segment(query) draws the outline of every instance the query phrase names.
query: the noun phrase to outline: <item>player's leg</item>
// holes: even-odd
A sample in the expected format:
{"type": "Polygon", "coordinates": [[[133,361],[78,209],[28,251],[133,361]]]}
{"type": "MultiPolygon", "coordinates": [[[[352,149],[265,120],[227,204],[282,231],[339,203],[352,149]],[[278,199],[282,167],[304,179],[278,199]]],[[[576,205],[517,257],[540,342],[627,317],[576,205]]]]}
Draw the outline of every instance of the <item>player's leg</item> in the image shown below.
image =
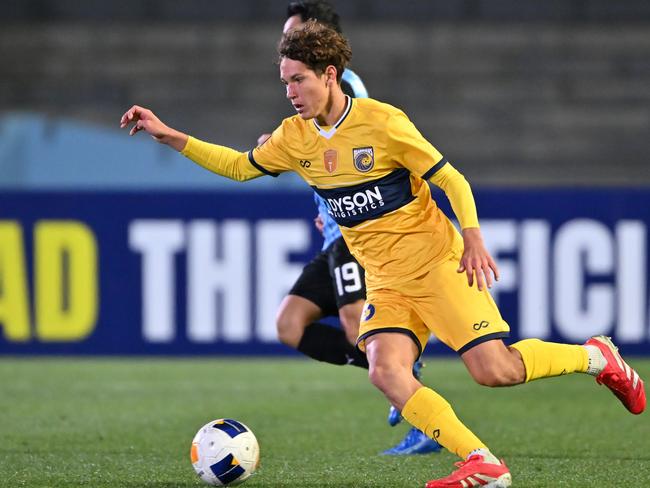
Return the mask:
{"type": "Polygon", "coordinates": [[[414,378],[411,372],[412,365],[419,354],[419,348],[408,335],[397,332],[378,332],[365,338],[365,348],[369,363],[369,377],[374,386],[378,388],[396,408],[401,410],[408,399],[418,390],[422,388],[422,384],[414,378]]]}
{"type": "Polygon", "coordinates": [[[330,282],[334,295],[341,325],[350,343],[355,345],[358,336],[359,326],[366,296],[365,277],[364,271],[349,250],[343,238],[339,237],[326,249],[330,282]]]}
{"type": "MultiPolygon", "coordinates": [[[[415,432],[409,432],[403,441],[395,447],[384,452],[384,454],[403,454],[404,452],[411,453],[411,446],[413,446],[418,439],[418,434],[415,432]]],[[[391,405],[388,412],[387,421],[390,426],[393,427],[399,424],[402,420],[401,412],[391,405]]],[[[420,381],[422,368],[425,366],[422,359],[418,359],[413,366],[413,376],[420,381]]],[[[425,446],[421,453],[426,453],[436,451],[435,446],[425,446]]],[[[424,441],[424,438],[419,440],[424,441]]]]}
{"type": "Polygon", "coordinates": [[[363,353],[356,348],[356,341],[359,331],[359,323],[365,300],[358,300],[344,305],[339,308],[339,318],[343,332],[348,343],[345,347],[348,364],[367,369],[368,363],[364,353],[363,353]]]}
{"type": "Polygon", "coordinates": [[[423,284],[436,291],[431,299],[417,302],[420,314],[438,338],[460,354],[471,375],[478,383],[489,386],[507,386],[525,382],[533,370],[543,376],[555,376],[577,371],[587,371],[588,365],[587,349],[579,346],[546,343],[534,340],[526,340],[507,348],[501,340],[509,335],[509,330],[488,290],[479,291],[476,287],[469,287],[465,275],[457,273],[458,259],[452,256],[448,261],[441,263],[430,272],[423,284]]]}
{"type": "MultiPolygon", "coordinates": [[[[428,454],[441,451],[441,445],[413,426],[407,432],[402,440],[394,446],[382,452],[383,455],[400,456],[405,455],[428,454]]],[[[390,426],[394,426],[402,421],[401,411],[392,405],[389,407],[388,422],[390,426]]],[[[414,364],[412,368],[412,372],[415,379],[420,381],[423,364],[422,360],[418,359],[414,364]]]]}
{"type": "MultiPolygon", "coordinates": [[[[485,314],[493,308],[484,309],[485,299],[475,289],[468,291],[467,283],[456,271],[458,263],[451,259],[447,262],[441,263],[428,273],[407,285],[412,298],[412,305],[415,313],[440,340],[455,350],[473,341],[480,342],[509,335],[508,325],[497,315],[485,314]],[[472,308],[478,300],[478,311],[472,308]]],[[[404,406],[402,414],[405,419],[432,437],[445,447],[459,456],[464,460],[457,464],[459,468],[449,476],[427,483],[428,488],[449,487],[481,486],[500,487],[510,486],[511,478],[508,468],[493,455],[486,446],[457,418],[450,405],[437,393],[427,388],[421,388],[404,406]]]]}
{"type": "Polygon", "coordinates": [[[524,339],[507,348],[500,339],[482,343],[462,354],[462,358],[471,374],[478,383],[489,386],[509,386],[538,379],[576,373],[586,373],[596,377],[596,381],[607,386],[619,399],[630,412],[638,414],[644,411],[646,404],[644,384],[637,372],[624,361],[609,338],[602,336],[590,338],[584,345],[562,344],[542,341],[538,339],[524,339]]]}
{"type": "Polygon", "coordinates": [[[297,350],[306,328],[311,324],[323,317],[323,312],[317,304],[310,300],[297,295],[290,294],[285,296],[280,305],[276,317],[276,326],[279,340],[286,345],[297,350]]]}
{"type": "Polygon", "coordinates": [[[283,300],[279,308],[276,319],[276,325],[280,341],[310,357],[317,360],[339,365],[353,363],[357,356],[362,356],[363,366],[367,367],[363,355],[348,341],[345,331],[317,321],[325,315],[336,315],[338,311],[330,280],[327,255],[321,252],[307,265],[287,296],[283,300]]]}
{"type": "Polygon", "coordinates": [[[288,295],[283,300],[279,309],[276,324],[280,341],[289,346],[316,360],[338,365],[352,364],[367,368],[367,363],[364,355],[359,352],[348,340],[344,331],[340,329],[317,321],[322,315],[319,308],[312,302],[297,295],[288,295]]]}
{"type": "Polygon", "coordinates": [[[502,487],[510,486],[510,474],[507,467],[491,454],[487,446],[459,420],[448,402],[441,396],[432,390],[422,385],[412,374],[412,364],[419,355],[418,347],[408,335],[399,333],[379,332],[365,338],[365,346],[370,366],[369,374],[371,381],[403,415],[405,419],[418,429],[467,461],[459,463],[460,469],[443,479],[431,481],[427,484],[428,488],[474,486],[473,480],[479,480],[483,486],[502,487]]]}
{"type": "Polygon", "coordinates": [[[588,351],[584,346],[551,343],[528,339],[508,347],[499,339],[478,344],[470,349],[463,352],[461,356],[473,378],[480,384],[487,386],[509,386],[519,384],[533,379],[563,375],[576,372],[587,372],[589,368],[589,356],[588,351]]]}
{"type": "Polygon", "coordinates": [[[342,328],[345,333],[347,339],[351,344],[355,344],[359,334],[359,324],[365,301],[365,297],[339,307],[339,320],[342,328]]]}
{"type": "MultiPolygon", "coordinates": [[[[365,280],[365,272],[350,252],[343,238],[339,238],[330,247],[327,252],[329,261],[330,273],[339,311],[339,318],[342,326],[345,331],[350,342],[354,344],[359,334],[359,325],[366,295],[365,280]]],[[[426,437],[416,431],[408,433],[403,441],[395,447],[383,452],[387,454],[408,454],[433,452],[440,448],[437,444],[432,445],[428,442],[426,437]]],[[[389,409],[388,418],[389,425],[394,426],[402,420],[401,413],[391,405],[389,409]]],[[[418,380],[423,363],[418,360],[413,367],[413,374],[418,380]]],[[[361,364],[361,358],[357,361],[361,364]]]]}
{"type": "Polygon", "coordinates": [[[641,413],[645,408],[646,401],[643,382],[635,371],[624,362],[609,339],[602,337],[592,338],[583,345],[560,344],[542,341],[538,339],[526,339],[506,347],[502,341],[509,329],[487,289],[479,292],[475,287],[468,286],[464,275],[456,273],[457,261],[453,260],[442,264],[431,273],[431,281],[427,282],[432,290],[438,290],[436,298],[423,304],[430,308],[424,311],[422,316],[432,317],[428,322],[436,336],[459,353],[472,376],[478,383],[489,386],[508,386],[543,378],[580,372],[596,376],[597,382],[607,385],[632,413],[641,413]]]}
{"type": "Polygon", "coordinates": [[[367,368],[368,364],[365,355],[356,348],[356,341],[359,334],[359,326],[366,296],[365,277],[363,269],[350,252],[343,238],[339,237],[326,250],[331,291],[334,295],[341,327],[350,346],[347,350],[348,362],[356,366],[367,368]]]}
{"type": "Polygon", "coordinates": [[[461,357],[474,380],[481,385],[494,387],[499,386],[508,386],[525,382],[526,373],[524,364],[519,353],[516,349],[508,348],[501,339],[494,339],[475,345],[461,353],[461,357]]]}

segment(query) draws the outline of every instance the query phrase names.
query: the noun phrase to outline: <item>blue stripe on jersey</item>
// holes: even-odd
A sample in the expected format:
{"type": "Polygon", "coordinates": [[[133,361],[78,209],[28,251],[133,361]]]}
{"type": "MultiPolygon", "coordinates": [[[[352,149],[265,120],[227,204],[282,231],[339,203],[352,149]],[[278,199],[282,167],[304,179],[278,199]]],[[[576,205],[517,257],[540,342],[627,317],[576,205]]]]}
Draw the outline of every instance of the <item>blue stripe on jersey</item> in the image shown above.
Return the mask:
{"type": "MultiPolygon", "coordinates": [[[[318,207],[319,214],[324,224],[323,233],[324,241],[322,250],[326,249],[336,240],[341,237],[341,232],[335,220],[330,216],[328,207],[325,201],[315,192],[313,196],[318,207]]],[[[367,98],[368,94],[367,90],[360,77],[351,70],[346,68],[342,75],[342,80],[348,84],[353,92],[352,96],[355,98],[367,98]]]]}
{"type": "Polygon", "coordinates": [[[313,188],[326,202],[330,216],[341,226],[351,227],[372,219],[376,219],[405,205],[414,200],[411,190],[410,173],[406,168],[398,169],[379,179],[352,186],[329,189],[313,188]]]}
{"type": "Polygon", "coordinates": [[[443,157],[443,158],[422,176],[422,179],[427,180],[430,178],[439,170],[446,164],[449,163],[447,159],[443,157]]]}
{"type": "Polygon", "coordinates": [[[248,158],[250,163],[256,168],[260,171],[268,175],[275,177],[276,177],[280,174],[272,172],[266,169],[256,162],[253,155],[253,150],[248,151],[248,158]]]}
{"type": "Polygon", "coordinates": [[[326,202],[314,191],[314,199],[317,205],[319,214],[323,222],[323,232],[324,242],[321,250],[325,250],[335,241],[342,236],[338,225],[333,218],[329,215],[329,211],[326,202]]]}

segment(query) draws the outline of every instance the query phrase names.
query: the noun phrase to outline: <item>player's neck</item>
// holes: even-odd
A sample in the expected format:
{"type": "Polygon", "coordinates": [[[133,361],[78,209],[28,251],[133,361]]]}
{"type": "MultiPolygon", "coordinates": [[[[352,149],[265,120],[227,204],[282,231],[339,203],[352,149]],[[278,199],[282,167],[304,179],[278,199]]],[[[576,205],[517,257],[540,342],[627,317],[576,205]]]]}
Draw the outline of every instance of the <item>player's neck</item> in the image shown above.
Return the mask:
{"type": "Polygon", "coordinates": [[[342,117],[347,105],[347,100],[345,95],[341,89],[338,86],[337,89],[332,90],[327,104],[323,113],[316,117],[316,121],[319,126],[332,126],[342,117]]]}

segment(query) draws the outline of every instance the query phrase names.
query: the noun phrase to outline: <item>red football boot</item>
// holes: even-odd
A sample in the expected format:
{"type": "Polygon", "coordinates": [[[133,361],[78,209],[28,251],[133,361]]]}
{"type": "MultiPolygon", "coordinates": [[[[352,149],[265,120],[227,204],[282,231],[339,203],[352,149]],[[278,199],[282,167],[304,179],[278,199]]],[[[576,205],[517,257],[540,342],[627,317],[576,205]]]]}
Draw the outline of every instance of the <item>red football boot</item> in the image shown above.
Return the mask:
{"type": "Polygon", "coordinates": [[[497,488],[506,488],[511,486],[511,476],[507,467],[503,461],[498,464],[486,461],[483,455],[479,454],[475,454],[468,457],[466,461],[458,462],[454,464],[459,468],[450,475],[444,478],[429,481],[424,488],[463,488],[474,487],[497,488]]]}
{"type": "Polygon", "coordinates": [[[638,373],[629,366],[622,358],[618,352],[618,350],[609,337],[600,335],[592,337],[583,345],[597,347],[602,353],[607,363],[606,365],[596,378],[597,383],[607,386],[619,399],[628,410],[634,414],[639,414],[644,411],[646,404],[646,398],[643,380],[639,377],[638,373]]]}

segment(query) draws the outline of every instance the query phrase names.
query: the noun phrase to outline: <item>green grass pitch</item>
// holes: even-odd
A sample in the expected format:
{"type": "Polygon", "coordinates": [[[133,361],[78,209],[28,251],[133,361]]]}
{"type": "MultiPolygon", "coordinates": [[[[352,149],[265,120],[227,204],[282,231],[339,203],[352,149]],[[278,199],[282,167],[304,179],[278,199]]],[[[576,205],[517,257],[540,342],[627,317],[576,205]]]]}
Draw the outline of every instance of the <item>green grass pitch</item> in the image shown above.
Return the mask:
{"type": "MultiPolygon", "coordinates": [[[[201,425],[215,418],[231,417],[250,425],[261,445],[261,469],[245,486],[252,488],[271,487],[422,487],[427,479],[448,475],[456,458],[448,452],[414,457],[383,457],[377,453],[399,441],[406,431],[404,424],[391,429],[386,423],[387,403],[369,383],[364,371],[351,367],[337,367],[300,359],[24,359],[0,358],[0,487],[150,487],[161,488],[205,486],[196,476],[189,461],[190,440],[201,425]]],[[[637,416],[630,415],[604,387],[597,386],[592,378],[582,375],[549,379],[514,388],[490,389],[473,384],[459,359],[427,359],[423,380],[450,400],[458,415],[510,465],[514,487],[601,487],[650,486],[650,418],[647,413],[637,416]]],[[[630,360],[644,378],[650,377],[650,360],[630,360]]]]}

